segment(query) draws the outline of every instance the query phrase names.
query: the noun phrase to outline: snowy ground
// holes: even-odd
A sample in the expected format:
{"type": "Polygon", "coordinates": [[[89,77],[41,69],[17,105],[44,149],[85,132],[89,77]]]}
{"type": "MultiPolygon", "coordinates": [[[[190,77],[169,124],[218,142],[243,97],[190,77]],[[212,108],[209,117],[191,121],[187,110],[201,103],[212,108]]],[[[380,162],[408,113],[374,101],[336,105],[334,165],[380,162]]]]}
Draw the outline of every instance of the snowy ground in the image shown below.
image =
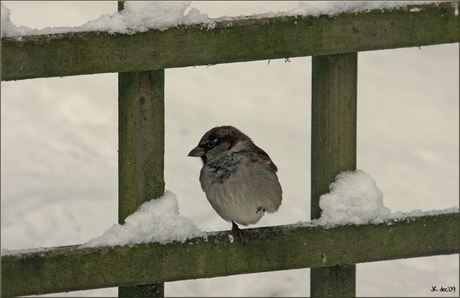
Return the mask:
{"type": "MultiPolygon", "coordinates": [[[[2,82],[1,110],[2,247],[12,249],[79,244],[101,235],[117,221],[117,74],[98,75],[2,82]]],[[[185,157],[206,131],[213,126],[228,124],[238,127],[269,153],[279,168],[279,178],[284,190],[283,203],[278,213],[264,217],[256,226],[280,225],[309,220],[310,108],[311,57],[277,60],[166,70],[166,153],[165,168],[166,188],[176,194],[181,215],[190,218],[199,229],[207,231],[227,230],[231,227],[212,210],[200,188],[198,178],[201,161],[185,157]]],[[[358,167],[371,175],[383,193],[383,204],[392,211],[410,212],[415,209],[426,211],[458,207],[459,185],[459,99],[458,44],[359,53],[358,120],[358,167]]],[[[362,296],[458,296],[458,255],[454,255],[361,264],[357,265],[357,295],[362,296]],[[456,293],[431,293],[432,286],[456,286],[456,293]]],[[[309,295],[309,269],[166,283],[166,296],[304,296],[309,295]]],[[[40,29],[47,27],[77,26],[116,10],[116,2],[4,2],[10,10],[13,24],[40,29]]],[[[193,2],[192,6],[211,17],[245,15],[297,8],[298,2],[193,2]]],[[[116,288],[68,293],[71,296],[116,296],[116,288]]]]}

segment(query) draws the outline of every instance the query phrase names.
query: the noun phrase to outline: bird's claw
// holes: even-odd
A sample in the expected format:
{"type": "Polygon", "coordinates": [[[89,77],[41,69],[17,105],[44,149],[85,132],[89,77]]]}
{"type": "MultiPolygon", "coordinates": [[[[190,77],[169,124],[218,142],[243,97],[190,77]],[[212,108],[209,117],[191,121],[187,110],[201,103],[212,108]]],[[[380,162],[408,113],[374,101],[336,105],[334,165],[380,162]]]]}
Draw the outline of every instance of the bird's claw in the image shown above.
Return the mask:
{"type": "Polygon", "coordinates": [[[237,224],[236,223],[232,221],[232,231],[236,233],[239,237],[241,241],[242,242],[244,243],[245,242],[244,237],[245,236],[243,236],[245,232],[239,228],[237,224]]]}

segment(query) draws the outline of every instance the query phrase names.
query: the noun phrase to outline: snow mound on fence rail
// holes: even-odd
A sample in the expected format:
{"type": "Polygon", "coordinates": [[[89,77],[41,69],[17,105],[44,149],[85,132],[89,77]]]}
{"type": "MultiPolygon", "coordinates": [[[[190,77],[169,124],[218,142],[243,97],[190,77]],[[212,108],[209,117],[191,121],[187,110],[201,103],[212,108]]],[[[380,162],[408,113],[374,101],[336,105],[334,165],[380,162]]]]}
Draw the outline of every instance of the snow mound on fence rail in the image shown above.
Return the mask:
{"type": "Polygon", "coordinates": [[[214,23],[206,14],[202,14],[198,9],[190,8],[191,2],[175,2],[177,1],[164,2],[150,1],[146,2],[128,1],[124,3],[124,10],[110,15],[102,15],[99,19],[86,23],[81,27],[86,31],[106,31],[110,33],[115,33],[132,34],[138,32],[144,32],[153,29],[165,30],[171,27],[179,25],[200,24],[198,23],[206,24],[207,27],[212,28],[214,23]]]}
{"type": "Polygon", "coordinates": [[[124,4],[124,10],[110,14],[103,15],[97,19],[86,23],[78,27],[50,27],[38,30],[25,27],[24,26],[18,27],[11,22],[9,9],[3,3],[1,4],[2,16],[2,36],[13,37],[19,36],[36,35],[59,34],[74,32],[105,31],[110,33],[133,34],[137,32],[144,32],[153,29],[165,30],[171,27],[179,25],[202,24],[209,28],[213,27],[214,23],[206,14],[202,14],[198,9],[190,7],[191,2],[167,1],[169,2],[149,1],[126,1],[124,4]]]}
{"type": "Polygon", "coordinates": [[[361,225],[371,223],[376,224],[391,220],[403,219],[407,218],[434,215],[453,213],[459,213],[459,207],[454,207],[442,210],[435,210],[423,212],[419,209],[406,213],[398,211],[393,212],[383,204],[383,193],[377,186],[373,178],[368,174],[361,170],[343,172],[337,176],[335,181],[330,186],[330,192],[320,197],[319,205],[322,210],[320,218],[311,222],[304,223],[310,226],[313,225],[320,225],[326,227],[332,227],[342,225],[361,225]]]}
{"type": "MultiPolygon", "coordinates": [[[[132,34],[139,32],[143,32],[153,29],[164,30],[179,25],[201,24],[208,29],[215,28],[215,20],[232,20],[233,18],[224,16],[216,19],[209,18],[207,14],[201,13],[198,9],[191,7],[192,2],[170,1],[166,2],[156,1],[125,1],[123,10],[109,14],[103,15],[97,19],[76,27],[50,27],[38,30],[22,26],[18,27],[11,22],[9,10],[2,2],[1,6],[2,14],[1,33],[2,37],[18,37],[32,35],[60,34],[74,32],[102,31],[111,33],[132,34]]],[[[397,2],[378,2],[374,1],[362,2],[355,1],[347,2],[341,2],[327,1],[323,2],[305,1],[299,3],[298,7],[287,11],[273,12],[250,16],[256,18],[291,16],[315,16],[326,15],[332,17],[346,12],[356,13],[374,10],[392,9],[412,5],[424,5],[438,2],[411,1],[397,2]]],[[[424,8],[413,8],[409,12],[419,12],[424,8]]],[[[458,8],[458,3],[453,3],[454,7],[458,8]]]]}
{"type": "Polygon", "coordinates": [[[11,13],[9,9],[2,3],[1,4],[1,33],[2,37],[7,36],[15,36],[28,35],[32,34],[31,29],[27,27],[22,26],[20,27],[15,26],[11,21],[10,17],[11,13]]]}
{"type": "Polygon", "coordinates": [[[353,172],[344,172],[338,175],[335,182],[330,185],[330,192],[321,196],[319,203],[322,213],[318,223],[325,225],[332,224],[340,225],[352,223],[357,224],[372,223],[379,222],[387,218],[391,213],[390,209],[384,206],[383,201],[383,193],[377,186],[375,182],[370,175],[361,170],[357,170],[353,172]]]}
{"type": "Polygon", "coordinates": [[[151,242],[158,242],[163,244],[175,241],[183,242],[188,239],[196,237],[205,237],[207,234],[198,228],[191,219],[184,217],[179,214],[179,206],[175,195],[170,191],[165,191],[164,197],[148,201],[141,205],[138,210],[126,218],[124,225],[117,224],[108,229],[103,235],[95,238],[80,246],[81,248],[90,247],[128,245],[151,242]]]}
{"type": "MultiPolygon", "coordinates": [[[[206,238],[208,234],[197,227],[191,219],[181,216],[179,212],[179,205],[177,200],[175,194],[170,191],[165,191],[164,196],[146,202],[139,207],[138,210],[126,218],[124,224],[116,224],[105,231],[102,235],[92,239],[77,247],[82,248],[105,246],[119,246],[153,242],[164,244],[176,241],[183,242],[191,238],[200,237],[206,238]]],[[[2,247],[2,255],[17,255],[53,251],[53,247],[48,248],[41,247],[34,248],[11,250],[2,247]]]]}

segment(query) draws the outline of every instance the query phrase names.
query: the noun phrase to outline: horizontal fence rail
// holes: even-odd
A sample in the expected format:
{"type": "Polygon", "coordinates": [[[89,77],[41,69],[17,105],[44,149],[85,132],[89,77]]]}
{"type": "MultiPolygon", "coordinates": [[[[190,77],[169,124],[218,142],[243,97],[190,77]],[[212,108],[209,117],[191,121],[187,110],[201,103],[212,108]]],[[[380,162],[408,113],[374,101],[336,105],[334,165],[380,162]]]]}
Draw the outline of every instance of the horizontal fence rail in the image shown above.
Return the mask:
{"type": "Polygon", "coordinates": [[[107,287],[147,284],[171,281],[290,269],[322,267],[407,258],[459,253],[459,213],[411,218],[374,225],[344,226],[327,229],[319,226],[313,227],[303,227],[292,225],[252,229],[247,229],[247,241],[244,245],[239,241],[230,242],[228,236],[229,232],[219,232],[209,236],[206,242],[203,238],[197,238],[181,243],[165,244],[151,243],[128,246],[90,248],[80,249],[76,246],[60,247],[50,251],[16,255],[7,255],[2,257],[2,283],[4,296],[11,296],[37,294],[107,287]]]}
{"type": "Polygon", "coordinates": [[[459,42],[459,18],[452,3],[446,2],[437,5],[433,4],[409,6],[388,10],[377,10],[359,13],[344,13],[332,18],[327,16],[313,17],[298,16],[267,18],[243,18],[221,21],[217,20],[215,29],[208,30],[200,25],[179,26],[163,31],[155,30],[131,35],[121,34],[111,35],[106,32],[93,32],[50,35],[24,36],[20,42],[14,38],[2,38],[2,81],[44,77],[54,77],[101,73],[151,70],[190,66],[307,56],[324,55],[440,44],[459,42]],[[415,13],[413,7],[422,8],[415,13]]]}

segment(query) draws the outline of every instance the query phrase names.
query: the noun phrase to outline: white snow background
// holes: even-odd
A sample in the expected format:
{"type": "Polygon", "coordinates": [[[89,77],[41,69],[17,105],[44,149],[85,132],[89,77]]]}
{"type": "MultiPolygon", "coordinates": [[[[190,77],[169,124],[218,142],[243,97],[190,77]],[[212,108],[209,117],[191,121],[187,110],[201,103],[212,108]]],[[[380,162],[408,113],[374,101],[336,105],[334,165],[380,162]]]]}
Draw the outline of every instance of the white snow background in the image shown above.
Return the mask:
{"type": "MultiPolygon", "coordinates": [[[[2,248],[15,249],[80,244],[100,236],[117,222],[117,74],[99,75],[3,82],[1,108],[2,248]]],[[[309,220],[309,173],[311,57],[255,62],[166,70],[166,151],[165,168],[166,188],[176,195],[181,215],[192,220],[199,229],[205,231],[227,230],[231,227],[214,212],[200,189],[198,178],[201,161],[185,156],[208,129],[216,125],[231,124],[243,130],[261,147],[268,152],[279,168],[279,178],[284,190],[283,203],[279,212],[264,217],[256,226],[280,225],[309,220]]],[[[360,53],[358,65],[358,167],[372,176],[383,195],[383,205],[392,211],[409,212],[418,209],[425,211],[446,209],[458,205],[459,185],[458,132],[458,44],[360,53]]],[[[364,264],[357,265],[357,295],[364,296],[458,296],[458,255],[451,255],[364,264]],[[457,288],[457,293],[430,293],[431,286],[453,286],[457,288]]],[[[305,296],[309,294],[309,269],[305,269],[166,283],[165,296],[305,296]]],[[[5,2],[11,12],[10,19],[13,25],[39,29],[81,25],[116,11],[116,2],[5,2]]],[[[189,11],[199,12],[211,18],[298,9],[298,2],[193,2],[189,11]]],[[[86,291],[72,292],[68,296],[116,296],[116,288],[86,291]]]]}

